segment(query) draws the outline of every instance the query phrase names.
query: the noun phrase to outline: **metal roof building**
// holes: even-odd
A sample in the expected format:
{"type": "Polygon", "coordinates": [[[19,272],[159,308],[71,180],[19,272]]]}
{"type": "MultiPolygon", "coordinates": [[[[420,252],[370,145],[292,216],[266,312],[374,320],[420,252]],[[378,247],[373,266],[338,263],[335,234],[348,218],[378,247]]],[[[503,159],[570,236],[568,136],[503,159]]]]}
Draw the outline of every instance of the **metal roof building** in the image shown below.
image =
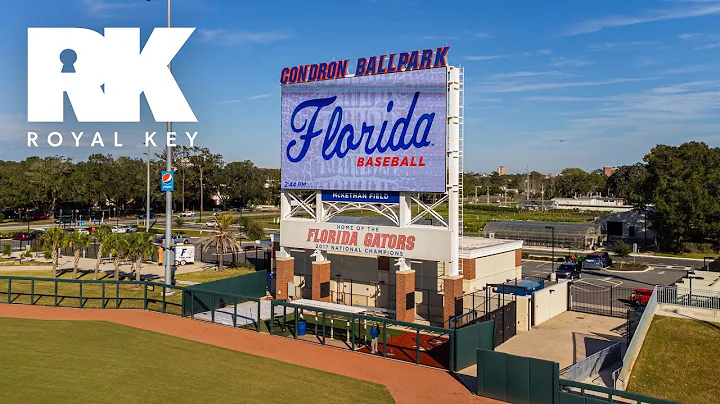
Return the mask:
{"type": "Polygon", "coordinates": [[[497,238],[515,240],[522,240],[526,245],[545,246],[553,246],[564,248],[577,248],[592,249],[599,245],[601,240],[600,226],[596,224],[567,223],[532,221],[502,221],[487,223],[483,230],[483,236],[491,238],[497,238]],[[554,243],[553,240],[553,228],[554,230],[554,243]]]}

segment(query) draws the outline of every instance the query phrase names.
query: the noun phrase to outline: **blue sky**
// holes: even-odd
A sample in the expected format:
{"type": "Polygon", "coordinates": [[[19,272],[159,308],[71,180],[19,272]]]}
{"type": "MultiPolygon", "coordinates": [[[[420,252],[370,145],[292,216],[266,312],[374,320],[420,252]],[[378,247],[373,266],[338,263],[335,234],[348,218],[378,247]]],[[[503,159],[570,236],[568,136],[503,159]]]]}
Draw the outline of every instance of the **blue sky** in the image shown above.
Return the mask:
{"type": "MultiPolygon", "coordinates": [[[[222,153],[227,161],[250,159],[262,167],[280,167],[280,72],[283,67],[349,58],[352,71],[356,58],[449,45],[448,62],[465,67],[465,170],[488,172],[503,164],[512,172],[524,172],[526,167],[546,173],[573,166],[589,170],[608,165],[631,164],[641,160],[653,145],[699,140],[717,147],[720,134],[720,0],[594,1],[553,0],[541,1],[455,1],[456,9],[443,2],[417,0],[297,1],[172,0],[172,25],[198,28],[174,60],[172,72],[198,118],[198,124],[175,124],[175,131],[198,130],[197,144],[222,153]]],[[[27,124],[27,28],[75,26],[101,31],[103,27],[141,27],[145,41],[152,28],[166,25],[165,0],[37,0],[5,2],[0,18],[0,160],[17,160],[33,155],[66,155],[78,160],[97,152],[141,157],[144,130],[164,131],[164,124],[157,124],[143,101],[141,124],[94,125],[73,123],[53,124],[27,124]],[[123,148],[90,149],[88,140],[80,146],[27,148],[27,130],[45,133],[59,129],[71,142],[70,130],[101,131],[109,144],[113,130],[120,132],[123,148]]]]}

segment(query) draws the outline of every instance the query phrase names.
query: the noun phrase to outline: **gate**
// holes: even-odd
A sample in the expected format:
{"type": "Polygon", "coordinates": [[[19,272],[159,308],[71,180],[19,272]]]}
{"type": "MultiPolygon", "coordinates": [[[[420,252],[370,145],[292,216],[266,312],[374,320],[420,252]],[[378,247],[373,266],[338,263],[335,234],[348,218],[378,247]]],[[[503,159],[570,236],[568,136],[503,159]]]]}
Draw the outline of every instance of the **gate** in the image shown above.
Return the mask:
{"type": "Polygon", "coordinates": [[[633,306],[630,300],[630,296],[635,289],[612,286],[604,286],[581,282],[572,282],[570,286],[570,310],[574,311],[607,316],[625,318],[627,315],[627,310],[633,306]]]}

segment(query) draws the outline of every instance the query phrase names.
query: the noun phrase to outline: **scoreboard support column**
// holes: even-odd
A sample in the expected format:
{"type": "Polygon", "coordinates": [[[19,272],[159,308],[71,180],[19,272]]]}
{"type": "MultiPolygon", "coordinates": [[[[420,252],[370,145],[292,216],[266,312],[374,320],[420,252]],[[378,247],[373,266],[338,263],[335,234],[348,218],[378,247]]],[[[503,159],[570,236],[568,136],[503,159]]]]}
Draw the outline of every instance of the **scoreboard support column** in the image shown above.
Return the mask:
{"type": "Polygon", "coordinates": [[[448,158],[449,162],[448,177],[448,191],[449,219],[448,226],[451,233],[451,246],[448,276],[455,276],[459,275],[459,254],[460,224],[459,220],[460,198],[459,192],[460,160],[460,72],[459,68],[449,67],[448,95],[448,158]]]}

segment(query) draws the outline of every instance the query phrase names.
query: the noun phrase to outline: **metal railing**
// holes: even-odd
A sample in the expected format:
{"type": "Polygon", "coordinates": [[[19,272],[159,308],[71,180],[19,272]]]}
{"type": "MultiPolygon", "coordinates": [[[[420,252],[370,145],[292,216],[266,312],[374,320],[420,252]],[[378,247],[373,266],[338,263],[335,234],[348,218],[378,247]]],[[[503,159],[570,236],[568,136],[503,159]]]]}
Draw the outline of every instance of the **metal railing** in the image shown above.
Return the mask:
{"type": "Polygon", "coordinates": [[[622,355],[621,343],[618,342],[593,354],[561,371],[561,376],[568,380],[577,381],[581,381],[586,379],[606,368],[621,361],[622,355]]]}
{"type": "MultiPolygon", "coordinates": [[[[626,402],[641,404],[641,403],[654,404],[676,404],[675,402],[658,398],[612,389],[606,387],[588,384],[570,380],[560,379],[559,384],[562,393],[582,396],[586,398],[593,399],[593,402],[626,402]]],[[[561,397],[560,402],[564,402],[561,397]]]]}
{"type": "Polygon", "coordinates": [[[649,329],[654,315],[657,310],[657,306],[658,286],[656,286],[644,310],[641,318],[636,328],[623,358],[623,365],[615,380],[616,385],[620,390],[624,390],[629,379],[630,373],[640,352],[642,344],[649,329]]]}
{"type": "Polygon", "coordinates": [[[701,308],[705,309],[720,310],[720,292],[698,289],[693,289],[685,287],[669,286],[657,286],[657,302],[663,304],[667,304],[701,308]]]}

